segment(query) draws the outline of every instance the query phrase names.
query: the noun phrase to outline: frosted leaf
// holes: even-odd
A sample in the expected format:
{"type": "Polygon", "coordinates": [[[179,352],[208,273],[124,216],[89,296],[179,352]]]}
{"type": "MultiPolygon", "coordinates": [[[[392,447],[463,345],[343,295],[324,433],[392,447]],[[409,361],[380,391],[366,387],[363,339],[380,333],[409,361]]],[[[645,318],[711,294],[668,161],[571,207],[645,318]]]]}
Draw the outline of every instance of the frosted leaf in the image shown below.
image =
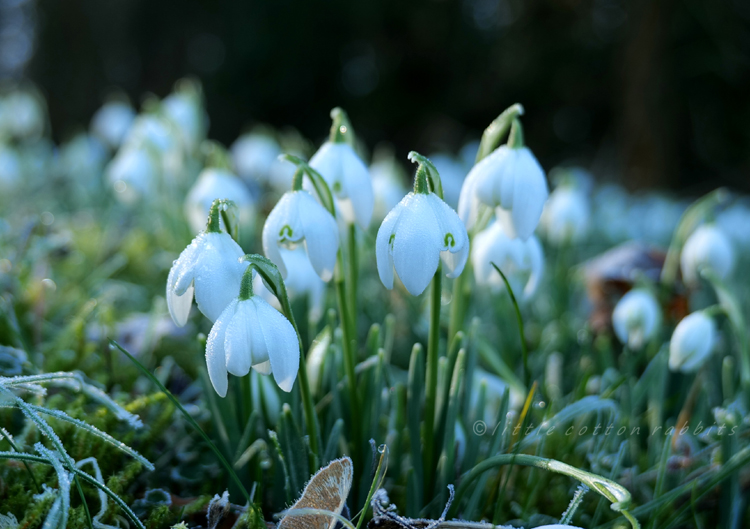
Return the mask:
{"type": "Polygon", "coordinates": [[[7,515],[0,514],[0,529],[18,529],[19,525],[17,520],[13,514],[9,512],[7,515]]]}

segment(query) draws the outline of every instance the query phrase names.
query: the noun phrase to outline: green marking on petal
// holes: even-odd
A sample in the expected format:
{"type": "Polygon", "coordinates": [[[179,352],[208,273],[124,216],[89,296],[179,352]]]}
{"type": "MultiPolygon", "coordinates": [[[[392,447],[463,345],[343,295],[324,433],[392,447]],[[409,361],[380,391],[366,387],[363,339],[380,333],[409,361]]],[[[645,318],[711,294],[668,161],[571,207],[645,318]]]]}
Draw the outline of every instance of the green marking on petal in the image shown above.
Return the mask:
{"type": "Polygon", "coordinates": [[[447,233],[446,234],[444,240],[444,245],[447,247],[451,247],[455,246],[455,240],[451,232],[447,233]]]}
{"type": "Polygon", "coordinates": [[[395,233],[393,233],[390,235],[389,242],[389,246],[393,247],[393,243],[395,239],[395,233]]]}
{"type": "Polygon", "coordinates": [[[333,192],[337,194],[338,194],[341,192],[342,188],[341,183],[337,181],[333,184],[332,188],[333,192]]]}
{"type": "Polygon", "coordinates": [[[289,239],[293,236],[293,232],[292,228],[288,225],[284,225],[281,229],[279,233],[279,237],[283,240],[284,239],[289,239]]]}

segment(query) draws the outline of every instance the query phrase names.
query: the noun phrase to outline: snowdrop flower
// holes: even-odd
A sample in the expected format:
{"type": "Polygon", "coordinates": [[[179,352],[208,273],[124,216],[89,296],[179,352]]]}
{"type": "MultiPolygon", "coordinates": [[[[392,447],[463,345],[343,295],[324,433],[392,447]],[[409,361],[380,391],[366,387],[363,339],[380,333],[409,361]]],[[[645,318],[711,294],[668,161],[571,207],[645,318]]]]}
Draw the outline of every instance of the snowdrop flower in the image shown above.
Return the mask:
{"type": "Polygon", "coordinates": [[[192,82],[183,80],[177,90],[165,98],[162,102],[162,108],[165,116],[176,125],[177,133],[180,137],[186,150],[191,152],[205,137],[208,119],[202,105],[202,99],[199,87],[192,82]]]}
{"type": "Polygon", "coordinates": [[[211,321],[216,321],[222,312],[237,295],[244,272],[248,264],[239,260],[244,256],[244,252],[228,233],[220,231],[220,209],[224,207],[223,201],[217,200],[212,205],[206,230],[199,234],[174,262],[168,276],[166,294],[170,314],[178,326],[184,326],[187,322],[194,295],[200,311],[211,321]]]}
{"type": "Polygon", "coordinates": [[[468,174],[461,190],[458,208],[459,216],[470,230],[476,222],[480,203],[494,208],[498,206],[510,213],[511,223],[511,236],[527,239],[532,235],[538,223],[548,196],[548,189],[544,171],[530,150],[524,147],[520,123],[516,117],[513,122],[508,144],[501,146],[477,163],[468,174]]]}
{"type": "Polygon", "coordinates": [[[714,320],[704,311],[697,311],[687,316],[679,322],[672,335],[669,348],[669,368],[673,371],[680,371],[684,373],[691,373],[697,371],[705,362],[711,354],[715,341],[717,332],[714,320]]]}
{"type": "Polygon", "coordinates": [[[135,113],[132,107],[128,103],[120,101],[111,101],[103,105],[94,115],[91,122],[91,128],[92,134],[99,138],[111,149],[115,150],[121,145],[127,134],[135,118],[135,113]]]}
{"type": "Polygon", "coordinates": [[[244,225],[252,221],[254,214],[254,199],[242,181],[228,170],[216,168],[206,168],[201,173],[196,182],[187,195],[185,205],[185,213],[193,232],[200,232],[205,226],[205,220],[215,199],[226,199],[232,201],[237,206],[239,213],[239,221],[244,225]]]}
{"type": "Polygon", "coordinates": [[[458,205],[460,193],[467,174],[467,171],[462,160],[455,158],[449,154],[443,153],[436,153],[429,156],[429,159],[433,162],[441,177],[441,181],[443,189],[443,197],[445,202],[453,208],[458,205]]]}
{"type": "MultiPolygon", "coordinates": [[[[323,314],[325,297],[325,282],[318,276],[306,254],[304,248],[298,245],[295,249],[279,248],[280,253],[288,274],[284,282],[290,299],[294,299],[303,296],[308,297],[309,317],[310,321],[317,322],[323,314]]],[[[261,296],[279,311],[281,307],[277,299],[264,285],[262,279],[258,274],[253,285],[256,293],[261,296]]]]}
{"type": "Polygon", "coordinates": [[[750,250],[750,229],[747,228],[750,226],[750,205],[746,202],[737,201],[717,216],[717,224],[720,229],[735,241],[739,249],[746,251],[750,250]]]}
{"type": "Polygon", "coordinates": [[[127,204],[132,204],[141,197],[147,197],[154,190],[157,177],[159,173],[158,163],[152,155],[146,148],[129,147],[120,150],[113,160],[109,163],[105,171],[107,179],[113,187],[119,200],[127,204]]]}
{"type": "Polygon", "coordinates": [[[626,293],[615,306],[612,316],[612,322],[615,333],[620,341],[627,344],[632,350],[638,350],[653,337],[658,328],[660,320],[660,308],[652,293],[645,289],[633,289],[626,293]]]}
{"type": "Polygon", "coordinates": [[[344,140],[346,133],[350,134],[347,116],[341,108],[334,108],[331,112],[333,123],[329,140],[325,142],[310,160],[309,165],[322,175],[330,189],[343,219],[348,224],[356,223],[363,229],[367,229],[371,221],[374,204],[374,196],[369,172],[366,166],[355,152],[351,145],[344,140]]]}
{"type": "Polygon", "coordinates": [[[209,377],[216,392],[222,397],[226,396],[228,385],[228,373],[238,376],[246,376],[251,368],[260,373],[266,375],[273,373],[274,379],[282,390],[290,392],[296,379],[300,357],[299,344],[295,330],[286,317],[253,292],[253,271],[251,267],[243,275],[239,296],[234,298],[222,312],[211,329],[206,346],[206,358],[209,377]]]}
{"type": "Polygon", "coordinates": [[[466,230],[455,212],[433,192],[428,189],[426,159],[412,152],[409,159],[419,163],[415,178],[414,191],[409,193],[385,218],[379,229],[376,240],[376,255],[378,272],[384,287],[393,289],[394,269],[409,293],[416,296],[421,294],[431,281],[441,260],[448,270],[447,277],[454,278],[461,274],[469,254],[469,242],[466,230]]]}
{"type": "Polygon", "coordinates": [[[590,208],[588,199],[582,190],[567,185],[556,188],[551,194],[544,208],[541,219],[541,223],[545,233],[551,243],[559,246],[580,241],[588,232],[590,208]]]}
{"type": "Polygon", "coordinates": [[[60,164],[63,174],[69,178],[90,187],[94,187],[98,185],[101,172],[107,156],[106,148],[97,138],[81,132],[60,148],[60,164]]]}
{"type": "Polygon", "coordinates": [[[708,269],[720,279],[725,280],[731,273],[734,266],[735,257],[732,245],[727,236],[715,225],[701,225],[688,238],[684,245],[681,255],[681,270],[684,281],[688,284],[697,284],[701,269],[708,269]]]}
{"type": "MultiPolygon", "coordinates": [[[[243,134],[233,143],[230,149],[233,162],[240,177],[246,180],[252,180],[260,183],[267,181],[272,169],[277,162],[278,157],[281,153],[281,149],[277,141],[269,134],[255,132],[243,134]]],[[[293,166],[283,163],[284,167],[291,168],[291,173],[295,172],[293,166]]]]}
{"type": "Polygon", "coordinates": [[[278,267],[282,277],[286,278],[288,274],[286,266],[280,252],[281,247],[292,249],[299,245],[303,245],[312,266],[320,278],[327,282],[332,278],[336,262],[339,243],[338,227],[333,215],[314,199],[310,193],[301,189],[303,174],[301,169],[296,172],[292,191],[285,193],[270,213],[265,223],[262,234],[262,240],[265,255],[278,267]]]}
{"type": "Polygon", "coordinates": [[[374,162],[369,169],[371,177],[374,196],[374,202],[373,217],[378,221],[382,221],[385,217],[401,200],[408,193],[404,184],[403,170],[397,163],[391,154],[388,158],[381,159],[374,162]]]}
{"type": "Polygon", "coordinates": [[[501,277],[493,267],[492,263],[498,266],[506,276],[515,292],[523,291],[524,297],[528,299],[535,293],[540,282],[544,266],[544,257],[541,245],[536,237],[532,236],[525,241],[517,238],[511,238],[503,227],[502,223],[497,221],[476,235],[471,253],[471,257],[476,281],[479,286],[489,286],[495,289],[504,289],[505,285],[501,277]],[[526,277],[525,284],[522,280],[526,277]]]}

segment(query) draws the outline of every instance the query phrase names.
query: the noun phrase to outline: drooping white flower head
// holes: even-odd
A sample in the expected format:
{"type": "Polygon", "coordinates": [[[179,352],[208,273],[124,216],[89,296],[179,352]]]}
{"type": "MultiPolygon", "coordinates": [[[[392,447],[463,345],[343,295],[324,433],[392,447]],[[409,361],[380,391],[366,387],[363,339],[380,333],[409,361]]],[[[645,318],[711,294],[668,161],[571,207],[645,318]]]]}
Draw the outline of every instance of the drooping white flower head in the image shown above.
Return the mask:
{"type": "Polygon", "coordinates": [[[380,159],[371,164],[369,169],[371,177],[374,196],[374,201],[373,218],[378,222],[382,221],[385,217],[401,200],[407,193],[405,183],[405,174],[402,176],[403,170],[391,155],[388,158],[380,159]]]}
{"type": "Polygon", "coordinates": [[[750,204],[746,201],[737,201],[717,215],[717,226],[734,241],[738,250],[746,252],[750,251],[750,229],[747,228],[750,226],[750,204]]]}
{"type": "Polygon", "coordinates": [[[374,206],[374,198],[372,186],[368,169],[349,144],[343,142],[333,143],[327,140],[310,160],[309,165],[319,172],[329,185],[339,210],[344,221],[351,224],[356,222],[363,229],[367,229],[371,220],[374,206]]]}
{"type": "Polygon", "coordinates": [[[541,219],[541,225],[549,241],[557,246],[578,242],[588,233],[590,213],[590,207],[588,198],[582,190],[569,186],[562,186],[555,189],[551,194],[544,208],[541,219]]]}
{"type": "MultiPolygon", "coordinates": [[[[421,160],[415,179],[415,191],[408,194],[385,218],[379,229],[376,240],[376,253],[378,273],[385,287],[392,290],[394,279],[394,269],[409,293],[416,296],[421,294],[429,284],[442,260],[447,270],[447,277],[454,278],[462,272],[469,254],[469,239],[465,228],[455,212],[433,192],[428,190],[426,167],[421,160]]],[[[410,157],[414,162],[423,157],[416,158],[413,152],[410,157]]]]}
{"type": "MultiPolygon", "coordinates": [[[[291,300],[303,296],[308,297],[309,319],[316,323],[323,314],[325,297],[325,282],[321,280],[312,266],[304,248],[298,245],[295,249],[279,248],[280,253],[287,270],[287,276],[284,282],[286,287],[288,296],[291,300]]],[[[253,286],[255,292],[277,309],[282,309],[277,299],[265,286],[260,276],[256,276],[253,286]]]]}
{"type": "MultiPolygon", "coordinates": [[[[242,134],[232,145],[230,149],[233,161],[239,176],[244,179],[261,183],[267,181],[273,167],[277,162],[278,156],[282,153],[278,142],[271,135],[258,132],[242,134]]],[[[291,167],[291,173],[295,172],[293,167],[284,163],[284,167],[291,167]]]]}
{"type": "Polygon", "coordinates": [[[199,309],[210,321],[216,321],[222,312],[238,294],[243,273],[249,264],[240,260],[244,256],[244,252],[228,233],[220,231],[219,210],[223,205],[217,200],[212,206],[206,231],[201,232],[180,255],[171,268],[167,282],[166,295],[170,314],[177,325],[184,326],[187,321],[194,296],[199,309]]]}
{"type": "Polygon", "coordinates": [[[471,252],[472,263],[477,284],[481,286],[489,286],[495,289],[505,289],[504,281],[491,264],[493,263],[501,269],[508,279],[515,293],[523,291],[524,297],[528,299],[535,293],[542,277],[544,265],[544,259],[543,250],[537,238],[533,236],[526,240],[509,237],[503,227],[502,223],[496,221],[475,236],[471,252]]]}
{"type": "Polygon", "coordinates": [[[338,226],[332,214],[319,203],[306,191],[299,189],[285,193],[270,213],[263,228],[262,239],[265,255],[278,267],[282,277],[286,278],[288,274],[286,266],[280,252],[281,247],[293,248],[299,245],[303,245],[312,266],[322,281],[328,281],[332,278],[336,261],[339,242],[338,226]]]}
{"type": "Polygon", "coordinates": [[[122,101],[111,101],[106,103],[98,109],[92,118],[91,125],[91,132],[106,144],[109,148],[114,150],[119,148],[127,134],[129,129],[135,118],[135,112],[131,106],[127,103],[122,101]]]}
{"type": "Polygon", "coordinates": [[[735,262],[735,256],[731,241],[716,225],[701,225],[688,238],[684,245],[681,255],[681,270],[684,281],[688,284],[696,284],[700,276],[700,271],[705,268],[709,270],[720,279],[726,279],[732,272],[735,262]]]}
{"type": "Polygon", "coordinates": [[[657,301],[651,292],[645,289],[636,288],[626,293],[616,305],[612,315],[612,322],[615,333],[620,341],[627,344],[632,350],[639,350],[653,337],[657,330],[661,319],[661,312],[657,301]]]}
{"type": "Polygon", "coordinates": [[[354,150],[345,140],[345,134],[351,134],[347,116],[343,110],[337,107],[331,111],[333,123],[329,140],[325,142],[310,160],[309,165],[321,174],[328,185],[335,200],[336,206],[344,221],[349,224],[357,223],[363,229],[367,229],[371,221],[374,204],[374,198],[371,179],[367,167],[354,150]]]}
{"type": "Polygon", "coordinates": [[[205,220],[215,199],[227,199],[232,201],[238,208],[240,223],[245,225],[253,220],[255,201],[244,183],[236,176],[226,169],[212,168],[206,168],[201,173],[186,197],[185,212],[193,232],[200,232],[205,226],[205,220]]]}
{"type": "Polygon", "coordinates": [[[98,186],[103,166],[107,157],[106,148],[98,138],[84,133],[80,133],[60,147],[59,167],[62,174],[70,180],[88,187],[98,186]]]}
{"type": "Polygon", "coordinates": [[[508,234],[526,240],[530,237],[538,224],[549,193],[544,171],[530,150],[523,146],[522,134],[519,121],[514,119],[508,144],[500,146],[474,166],[468,174],[461,190],[457,213],[470,230],[476,222],[480,203],[492,207],[499,207],[509,212],[511,221],[510,226],[512,232],[508,234]]]}
{"type": "Polygon", "coordinates": [[[669,368],[673,371],[680,371],[684,373],[691,373],[696,371],[703,365],[710,355],[713,349],[717,333],[715,321],[704,311],[696,311],[679,322],[672,335],[669,348],[669,368]]]}
{"type": "Polygon", "coordinates": [[[238,376],[246,376],[251,368],[260,373],[266,375],[273,373],[274,378],[281,389],[290,393],[296,378],[300,360],[299,343],[294,328],[284,315],[275,309],[259,296],[252,293],[252,270],[248,270],[243,278],[239,296],[234,298],[219,316],[211,330],[206,345],[206,358],[209,377],[216,392],[222,397],[226,396],[228,384],[228,373],[238,376]]]}
{"type": "Polygon", "coordinates": [[[105,168],[106,178],[115,191],[118,199],[127,204],[132,204],[141,197],[147,197],[156,189],[156,180],[160,173],[158,163],[149,150],[144,147],[133,147],[122,148],[105,168]]]}

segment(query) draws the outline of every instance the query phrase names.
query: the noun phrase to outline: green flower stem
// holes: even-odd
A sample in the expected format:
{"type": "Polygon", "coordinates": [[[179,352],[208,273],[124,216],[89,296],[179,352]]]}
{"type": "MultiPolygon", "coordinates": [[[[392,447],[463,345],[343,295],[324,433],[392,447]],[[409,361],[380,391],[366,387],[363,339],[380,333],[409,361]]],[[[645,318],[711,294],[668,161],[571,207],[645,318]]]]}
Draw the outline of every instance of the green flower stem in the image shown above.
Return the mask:
{"type": "Polygon", "coordinates": [[[352,127],[347,114],[341,107],[336,107],[331,110],[330,115],[333,121],[331,127],[329,135],[329,141],[332,143],[348,143],[353,137],[352,127]]]}
{"type": "MultiPolygon", "coordinates": [[[[351,451],[355,469],[360,468],[361,461],[359,457],[361,438],[360,409],[356,375],[355,371],[356,361],[356,351],[353,347],[353,343],[356,338],[353,333],[350,323],[352,319],[347,306],[347,300],[343,258],[341,249],[339,249],[337,256],[336,274],[334,279],[339,310],[340,321],[343,337],[342,336],[344,362],[348,385],[351,414],[351,451]]],[[[354,484],[358,483],[355,478],[354,484]]]]}
{"type": "Polygon", "coordinates": [[[241,279],[240,291],[238,296],[240,301],[244,301],[250,299],[254,295],[253,286],[253,278],[254,266],[250,264],[246,269],[241,279]]]}
{"type": "Polygon", "coordinates": [[[425,483],[424,492],[426,498],[431,497],[434,484],[435,455],[434,451],[435,417],[438,375],[438,357],[440,322],[441,297],[442,289],[442,266],[439,264],[433,279],[431,288],[430,317],[430,323],[428,343],[425,395],[424,448],[424,473],[425,483]]]}
{"type": "Polygon", "coordinates": [[[298,191],[302,190],[303,181],[305,172],[303,168],[301,167],[295,171],[293,178],[292,185],[292,191],[298,191]]]}
{"type": "Polygon", "coordinates": [[[351,316],[350,321],[350,328],[357,337],[358,293],[358,286],[359,266],[358,251],[356,237],[356,225],[351,223],[348,227],[348,279],[349,309],[348,314],[351,316]]]}
{"type": "Polygon", "coordinates": [[[524,382],[526,387],[530,387],[531,377],[528,365],[528,350],[525,337],[524,325],[523,320],[517,300],[510,284],[506,276],[494,262],[490,263],[500,275],[507,289],[514,307],[519,330],[522,353],[522,357],[524,374],[524,382]]]}
{"type": "Polygon", "coordinates": [[[524,138],[523,129],[520,120],[516,117],[513,118],[508,140],[508,146],[512,148],[522,148],[524,145],[524,138]]]}
{"type": "Polygon", "coordinates": [[[221,227],[220,218],[223,205],[223,201],[221,199],[217,199],[213,201],[209,212],[206,230],[207,233],[221,233],[221,227]]]}
{"type": "Polygon", "coordinates": [[[477,154],[476,162],[478,162],[495,150],[511,126],[512,121],[518,116],[523,115],[524,109],[522,105],[518,104],[514,104],[498,116],[484,131],[477,154]]]}

